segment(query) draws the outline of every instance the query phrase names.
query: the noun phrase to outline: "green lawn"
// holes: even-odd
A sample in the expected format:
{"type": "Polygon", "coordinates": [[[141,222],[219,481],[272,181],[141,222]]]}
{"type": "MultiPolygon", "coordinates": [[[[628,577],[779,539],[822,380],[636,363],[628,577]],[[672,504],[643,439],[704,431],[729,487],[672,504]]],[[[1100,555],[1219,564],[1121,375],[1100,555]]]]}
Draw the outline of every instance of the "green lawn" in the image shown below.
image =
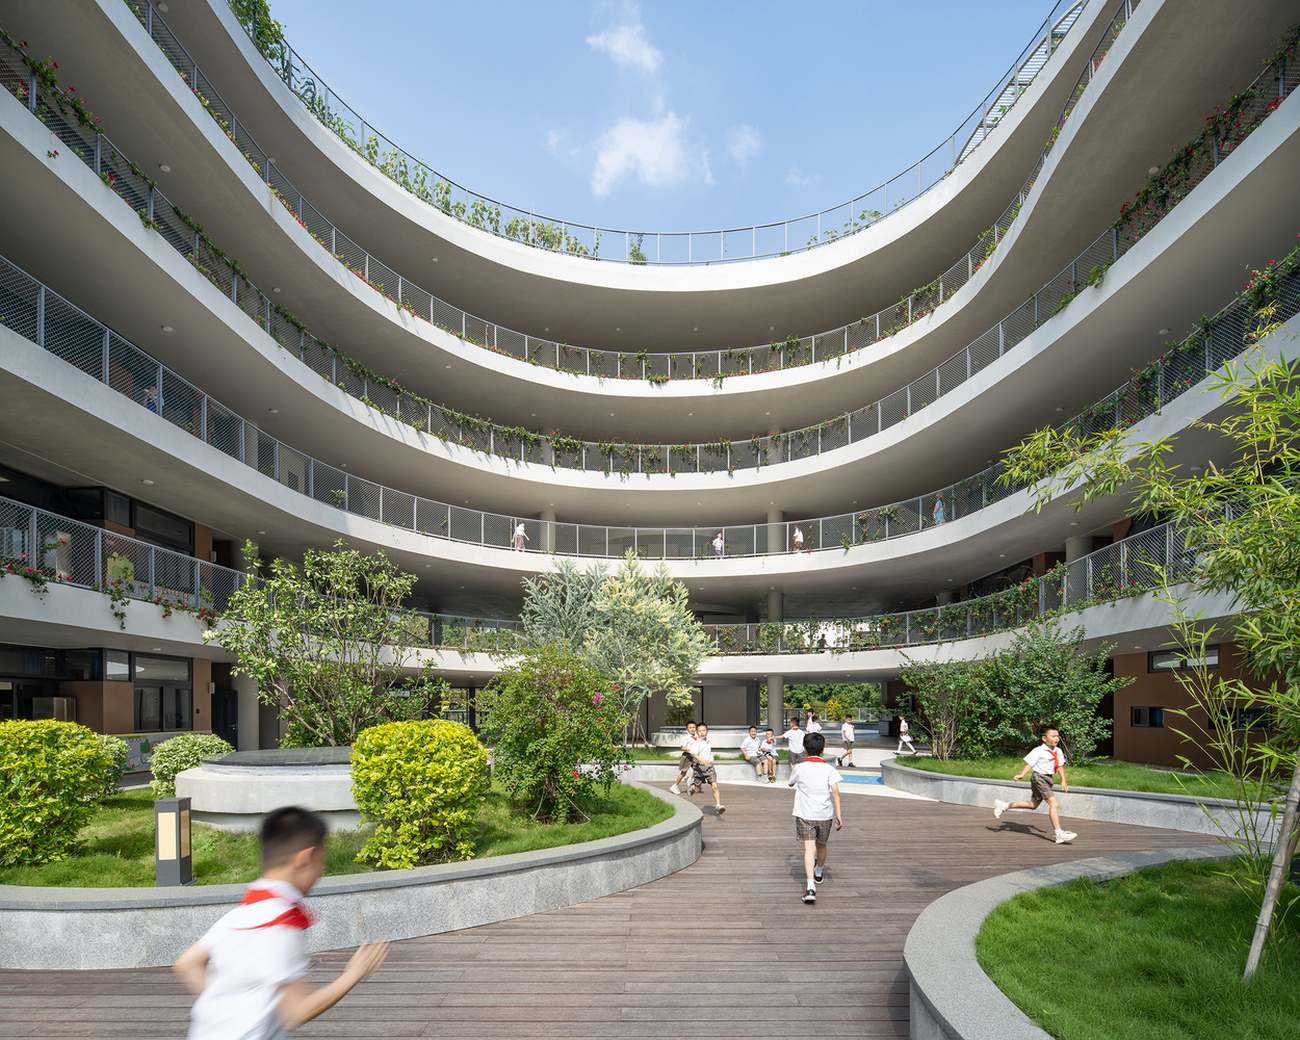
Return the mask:
{"type": "MultiPolygon", "coordinates": [[[[1176,863],[1104,883],[1084,881],[1018,896],[991,913],[976,939],[979,963],[1011,1000],[1057,1040],[1188,1040],[1219,1037],[1258,1040],[1295,1040],[1300,1014],[1300,915],[1294,912],[1282,926],[1280,940],[1249,987],[1240,980],[1258,906],[1230,879],[1220,876],[1224,863],[1176,863]]],[[[1300,899],[1300,890],[1289,888],[1289,899],[1300,899]]]]}
{"type": "MultiPolygon", "coordinates": [[[[34,867],[0,868],[0,884],[69,887],[152,887],[154,883],[153,800],[148,788],[122,792],[107,800],[81,833],[82,853],[65,860],[34,867]]],[[[623,833],[657,823],[673,814],[671,806],[647,792],[618,784],[596,808],[587,822],[544,826],[512,811],[507,797],[497,788],[490,791],[479,814],[476,837],[479,858],[559,846],[623,833]]],[[[258,877],[257,836],[229,833],[196,823],[192,830],[192,853],[195,884],[243,883],[258,877]]],[[[365,836],[355,830],[330,834],[327,843],[327,875],[369,872],[374,868],[354,862],[365,836]]]]}
{"type": "MultiPolygon", "coordinates": [[[[1229,775],[1220,771],[1202,774],[1106,760],[1099,760],[1082,766],[1066,765],[1069,783],[1075,786],[1232,799],[1236,797],[1239,784],[1229,775]]],[[[966,759],[941,760],[917,756],[899,756],[898,764],[918,769],[967,777],[1010,780],[1023,766],[1022,759],[1010,756],[976,760],[966,759]]]]}

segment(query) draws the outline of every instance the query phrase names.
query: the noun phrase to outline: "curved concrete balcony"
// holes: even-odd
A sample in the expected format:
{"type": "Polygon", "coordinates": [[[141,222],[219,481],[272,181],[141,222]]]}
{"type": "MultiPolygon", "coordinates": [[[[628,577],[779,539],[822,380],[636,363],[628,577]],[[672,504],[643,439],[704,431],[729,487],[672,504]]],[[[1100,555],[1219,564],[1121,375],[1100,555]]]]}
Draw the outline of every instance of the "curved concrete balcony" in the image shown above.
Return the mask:
{"type": "MultiPolygon", "coordinates": [[[[443,495],[473,494],[481,506],[529,514],[553,508],[557,495],[567,495],[561,510],[640,518],[693,514],[695,523],[727,523],[743,509],[761,517],[780,495],[782,508],[798,501],[802,515],[846,505],[843,479],[873,488],[874,500],[911,493],[922,475],[932,487],[954,471],[971,470],[1026,426],[1054,419],[1050,402],[1083,403],[1110,371],[1138,355],[1126,339],[1133,325],[1191,319],[1227,272],[1252,259],[1260,241],[1284,233],[1271,198],[1286,196],[1262,171],[1284,178],[1296,111],[1294,99],[1280,106],[1225,163],[1196,173],[1206,179],[1147,236],[1105,235],[1066,271],[960,355],[889,398],[820,428],[726,447],[705,461],[702,446],[648,446],[660,454],[651,468],[640,451],[636,479],[610,482],[617,446],[602,459],[549,460],[521,438],[501,447],[434,426],[432,406],[422,403],[413,415],[399,396],[340,370],[327,352],[281,321],[266,296],[235,275],[220,276],[221,257],[203,255],[210,287],[175,252],[194,244],[189,230],[170,216],[152,188],[144,201],[158,216],[159,235],[111,201],[113,195],[77,164],[40,161],[45,138],[27,133],[24,144],[38,170],[25,180],[30,190],[61,174],[112,243],[91,251],[85,225],[71,219],[68,232],[84,253],[104,255],[121,278],[109,290],[90,268],[93,295],[119,315],[132,303],[128,278],[142,252],[178,284],[167,320],[183,306],[198,316],[186,315],[185,365],[245,400],[252,385],[277,402],[257,425],[294,431],[309,426],[337,457],[364,459],[378,481],[409,485],[411,468],[422,468],[443,495]],[[1056,315],[1082,281],[1077,272],[1122,250],[1125,254],[1098,288],[1056,315]],[[258,355],[254,369],[231,365],[227,346],[233,334],[258,355]],[[337,384],[381,407],[407,420],[403,425],[346,400],[337,384]],[[1269,224],[1259,238],[1226,246],[1227,229],[1269,224]],[[280,352],[288,344],[325,379],[315,378],[280,352]],[[280,344],[250,327],[249,317],[270,325],[280,344]],[[986,419],[1001,415],[1018,424],[1009,434],[986,419]],[[611,488],[616,507],[591,497],[611,488]],[[718,472],[748,465],[720,484],[718,472]],[[193,336],[206,322],[208,345],[193,336]],[[567,472],[566,463],[585,465],[583,473],[567,472]],[[319,400],[333,405],[321,422],[319,400]],[[774,462],[777,447],[789,462],[774,462]]],[[[17,207],[12,226],[49,245],[48,220],[33,221],[20,212],[59,213],[69,209],[69,199],[52,195],[37,207],[17,207]]],[[[125,169],[110,143],[97,139],[94,160],[101,172],[125,169]]],[[[157,334],[159,311],[134,309],[126,320],[157,334]]],[[[17,141],[32,121],[15,103],[12,134],[17,141]]],[[[46,120],[65,140],[71,132],[51,115],[46,120]]],[[[133,201],[120,180],[113,191],[133,201]]]]}
{"type": "MultiPolygon", "coordinates": [[[[905,305],[893,306],[886,311],[875,315],[873,319],[865,319],[853,328],[806,338],[797,345],[782,349],[774,355],[766,345],[760,348],[764,361],[769,363],[774,356],[784,359],[789,355],[813,356],[820,347],[824,356],[849,351],[848,356],[837,358],[834,366],[822,365],[816,366],[816,392],[811,394],[780,393],[775,390],[786,390],[797,385],[804,389],[809,389],[802,377],[809,374],[786,371],[773,374],[773,382],[778,385],[764,390],[737,390],[735,394],[724,388],[713,388],[704,383],[704,393],[713,399],[708,407],[700,407],[700,419],[694,419],[695,412],[688,410],[683,416],[679,408],[674,426],[688,431],[698,426],[708,435],[721,437],[734,436],[737,428],[729,417],[731,413],[754,416],[757,407],[768,405],[765,411],[770,414],[765,426],[769,429],[787,426],[784,418],[793,409],[805,412],[833,403],[846,388],[838,377],[841,372],[848,373],[855,370],[865,374],[869,368],[877,376],[884,376],[892,365],[897,376],[902,374],[904,365],[909,367],[923,354],[933,357],[935,348],[951,341],[951,334],[969,325],[970,311],[981,309],[974,304],[981,299],[990,300],[995,296],[1000,300],[1006,299],[1005,286],[1000,287],[996,277],[1007,265],[1008,254],[1014,254],[1026,231],[1033,232],[1037,227],[1032,217],[1045,206],[1050,206],[1052,199],[1050,193],[1040,204],[1037,193],[1029,194],[1027,185],[993,229],[995,233],[1005,225],[1016,224],[1015,232],[1009,236],[1005,248],[998,249],[990,263],[984,265],[976,279],[968,282],[970,274],[982,263],[989,247],[981,242],[954,267],[934,283],[926,287],[926,291],[905,301],[905,305]],[[919,322],[905,332],[887,337],[888,343],[883,350],[875,349],[867,356],[858,348],[851,349],[851,342],[865,341],[869,342],[879,337],[881,328],[888,329],[907,322],[911,317],[917,317],[919,322]],[[738,398],[730,404],[744,408],[744,412],[737,412],[726,403],[730,397],[738,398]],[[788,402],[818,402],[810,404],[792,404],[788,402]],[[922,323],[919,318],[922,313],[928,315],[922,323]],[[1022,214],[1019,221],[1013,220],[1017,213],[1022,214]],[[929,314],[932,309],[937,313],[929,314]]],[[[293,277],[287,273],[298,268],[315,274],[318,283],[303,290],[315,301],[345,302],[355,308],[359,307],[374,320],[377,302],[379,315],[389,318],[380,326],[393,326],[386,331],[397,334],[409,348],[411,337],[395,326],[394,317],[408,326],[425,326],[423,332],[428,332],[427,323],[420,321],[412,322],[406,319],[410,316],[399,313],[394,307],[385,307],[381,302],[365,297],[379,295],[376,291],[361,285],[350,286],[358,291],[354,293],[338,293],[339,273],[336,269],[339,265],[328,253],[338,253],[336,230],[299,195],[293,218],[288,220],[278,206],[270,205],[275,219],[265,220],[265,208],[273,197],[277,197],[283,202],[287,196],[292,196],[292,189],[242,129],[236,116],[225,109],[219,99],[209,102],[204,90],[210,92],[210,88],[200,82],[197,96],[203,97],[209,113],[215,116],[226,133],[217,132],[215,123],[204,114],[194,95],[171,72],[154,69],[154,73],[163,77],[162,89],[171,91],[178,111],[187,104],[196,114],[197,126],[207,130],[206,139],[212,153],[219,161],[233,163],[235,185],[225,185],[227,190],[216,192],[201,190],[198,184],[192,185],[195,199],[210,199],[210,205],[221,211],[238,210],[240,217],[229,230],[237,236],[239,228],[277,228],[271,244],[290,249],[287,256],[277,256],[274,248],[266,248],[266,241],[259,241],[245,250],[245,254],[260,258],[276,272],[271,279],[276,282],[293,282],[293,277]],[[267,180],[277,192],[275,196],[268,193],[239,153],[240,149],[253,165],[267,180]],[[304,265],[298,252],[305,247],[313,263],[304,265]],[[247,212],[238,209],[237,204],[241,199],[247,212]],[[241,184],[248,189],[245,193],[238,190],[241,184]],[[225,110],[225,117],[219,114],[225,110]],[[329,246],[322,246],[327,241],[329,246]]],[[[430,347],[435,358],[442,357],[450,359],[444,363],[460,368],[455,377],[458,393],[464,390],[459,384],[469,382],[469,395],[476,400],[490,400],[493,404],[493,410],[500,414],[502,401],[508,403],[507,411],[520,415],[523,408],[528,408],[530,416],[535,419],[541,414],[540,421],[525,424],[535,427],[548,425],[548,420],[554,417],[556,406],[567,405],[562,413],[571,424],[575,417],[590,431],[606,426],[617,430],[619,437],[624,438],[643,428],[658,429],[662,427],[662,402],[656,399],[661,396],[676,400],[690,409],[701,390],[700,380],[687,380],[685,387],[680,383],[655,389],[656,398],[647,400],[643,397],[644,385],[639,391],[635,385],[619,385],[620,380],[593,388],[589,385],[581,390],[571,385],[584,380],[564,375],[559,376],[557,389],[564,388],[563,401],[554,398],[548,393],[537,394],[537,385],[526,385],[519,380],[528,380],[535,384],[539,373],[533,365],[512,365],[502,356],[489,355],[486,351],[479,357],[473,349],[468,351],[468,367],[460,358],[467,353],[463,344],[441,330],[435,330],[433,337],[425,336],[418,345],[420,352],[428,356],[430,347]],[[608,399],[612,391],[623,391],[613,395],[619,398],[615,405],[617,411],[606,418],[606,410],[611,403],[608,399]],[[679,395],[677,389],[687,389],[685,396],[679,395]],[[459,357],[455,351],[456,346],[461,348],[459,357]],[[541,413],[534,410],[541,408],[541,413]]],[[[143,29],[112,0],[105,0],[110,6],[105,10],[118,14],[124,39],[138,37],[132,44],[137,50],[138,65],[147,71],[150,67],[148,59],[153,58],[153,66],[161,65],[163,70],[175,69],[188,79],[195,79],[199,73],[191,68],[189,60],[165,34],[165,27],[158,18],[147,19],[153,26],[157,47],[144,35],[143,29]],[[163,53],[169,55],[171,66],[158,60],[163,53]]],[[[428,317],[444,316],[445,306],[431,299],[428,294],[407,284],[407,291],[403,297],[401,277],[386,268],[381,269],[387,273],[379,273],[378,261],[370,279],[385,285],[388,296],[396,302],[403,302],[413,314],[428,311],[428,317]]],[[[133,143],[138,143],[142,155],[157,155],[157,147],[150,135],[154,132],[143,130],[166,121],[161,117],[141,118],[139,114],[119,110],[113,125],[132,131],[133,143]]],[[[1091,93],[1083,91],[1084,80],[1081,80],[1062,119],[1069,114],[1076,102],[1080,105],[1080,110],[1052,152],[1052,161],[1045,164],[1049,170],[1055,168],[1055,157],[1068,150],[1067,143],[1073,139],[1080,124],[1089,125],[1088,112],[1092,99],[1091,93]]],[[[1051,314],[1060,296],[1075,289],[1081,283],[1080,264],[1076,259],[1056,280],[1057,284],[1047,287],[1045,302],[1034,301],[1033,314],[1051,314]]],[[[932,372],[916,380],[914,386],[899,391],[882,405],[884,415],[893,415],[906,405],[908,399],[915,398],[925,404],[934,391],[927,383],[937,381],[932,372]]],[[[834,447],[851,437],[852,416],[840,423],[827,423],[823,418],[825,410],[812,416],[821,421],[814,432],[819,442],[826,433],[826,440],[834,447]],[[836,429],[837,424],[845,429],[836,429]]],[[[671,463],[667,444],[653,447],[643,466],[639,464],[643,461],[638,457],[638,465],[631,468],[648,472],[661,471],[671,463]],[[653,457],[657,449],[661,461],[655,463],[653,457]]],[[[1125,48],[1121,46],[1113,51],[1099,49],[1087,67],[1089,71],[1098,65],[1101,56],[1111,58],[1105,65],[1107,76],[1124,63],[1125,48]]],[[[349,243],[343,249],[351,259],[345,261],[359,270],[370,270],[371,258],[362,252],[360,260],[352,255],[358,249],[345,237],[341,240],[349,243]]],[[[492,330],[492,342],[497,342],[496,333],[497,327],[479,320],[467,318],[462,312],[447,319],[463,329],[467,321],[472,325],[492,330]]],[[[809,431],[805,429],[785,435],[790,444],[801,444],[800,455],[807,454],[809,431]]],[[[725,367],[724,355],[737,352],[720,352],[705,364],[706,371],[713,371],[715,381],[725,367]]],[[[714,460],[713,467],[718,470],[754,465],[743,458],[735,460],[714,460]]],[[[396,396],[390,387],[377,380],[371,399],[378,397],[391,398],[396,396]]],[[[210,162],[197,161],[188,154],[181,165],[183,170],[191,171],[212,165],[210,162]]],[[[775,458],[778,453],[771,450],[772,445],[755,445],[753,453],[769,460],[775,458]]],[[[423,413],[428,402],[427,398],[405,402],[402,407],[388,410],[400,415],[409,403],[423,413]]],[[[951,382],[957,367],[952,358],[944,364],[944,381],[951,382]]],[[[1057,218],[1052,223],[1050,238],[1055,240],[1066,236],[1057,218]]],[[[1123,8],[1120,13],[1120,20],[1106,36],[1102,47],[1109,47],[1125,14],[1123,8]]],[[[686,361],[692,371],[698,371],[705,355],[691,355],[686,361]]],[[[520,334],[508,333],[507,338],[522,345],[522,353],[528,353],[527,339],[520,334]]],[[[133,191],[120,193],[142,196],[155,194],[148,186],[141,183],[133,191]]],[[[666,370],[671,370],[674,364],[669,355],[654,355],[666,370]]],[[[1023,326],[1027,308],[1022,306],[1017,309],[1015,326],[1023,326]]],[[[321,317],[329,317],[330,328],[340,328],[339,316],[329,312],[321,317]]],[[[291,284],[286,287],[286,296],[276,295],[277,304],[295,294],[295,287],[291,284]]],[[[1100,250],[1094,249],[1099,255],[1090,259],[1090,253],[1085,253],[1083,272],[1087,271],[1093,260],[1100,259],[1100,250]]],[[[409,366],[398,364],[395,369],[400,372],[403,382],[410,382],[406,374],[409,366]]],[[[611,353],[606,356],[614,368],[620,367],[616,354],[611,353]]],[[[593,473],[606,467],[598,464],[581,466],[593,473]]],[[[698,454],[691,466],[681,468],[697,470],[702,466],[698,454]]],[[[634,361],[644,372],[655,366],[643,361],[634,361]]],[[[1121,238],[1116,241],[1115,253],[1122,250],[1128,243],[1121,238]]],[[[364,330],[358,330],[359,339],[356,343],[368,345],[364,330]]],[[[211,217],[219,219],[210,209],[201,215],[206,222],[211,217]]],[[[747,434],[753,431],[753,418],[744,420],[749,426],[743,432],[747,434]]],[[[171,183],[178,183],[184,173],[166,179],[171,183]]],[[[859,412],[859,419],[866,418],[861,414],[866,410],[857,407],[855,400],[853,411],[859,412]]],[[[867,427],[867,422],[859,422],[859,435],[867,427]]],[[[125,171],[118,174],[122,181],[130,178],[125,171]]],[[[1094,184],[1100,179],[1094,176],[1085,183],[1094,184]]],[[[313,341],[312,351],[318,355],[319,349],[313,341]]],[[[356,353],[366,353],[360,344],[356,349],[356,353]]],[[[970,336],[983,329],[979,327],[971,330],[970,336]]],[[[159,93],[160,89],[156,83],[152,93],[159,93]]],[[[360,382],[347,375],[347,382],[360,382]]],[[[747,383],[751,381],[742,379],[731,382],[747,383]]],[[[319,361],[331,360],[321,355],[319,361]]],[[[1135,26],[1131,33],[1136,32],[1141,26],[1135,26]]],[[[229,224],[229,211],[224,224],[229,224]]],[[[1031,233],[1029,249],[1033,249],[1031,233]]],[[[276,284],[277,295],[282,286],[276,284]]],[[[230,248],[229,242],[223,240],[223,244],[230,248]]],[[[75,44],[75,38],[69,41],[69,45],[75,44]]],[[[1044,162],[1040,162],[1038,169],[1044,167],[1044,162]]],[[[394,373],[394,367],[385,370],[394,373]]],[[[1008,299],[1007,306],[1014,305],[1008,299]]],[[[877,416],[877,427],[881,419],[877,416]]],[[[191,180],[196,174],[190,173],[191,180]]],[[[1097,79],[1105,79],[1100,74],[1097,79]]],[[[558,364],[559,353],[555,357],[558,364]]],[[[879,385],[875,378],[871,381],[879,385]]],[[[787,451],[787,456],[795,454],[787,451]]],[[[191,131],[197,128],[192,124],[191,131]]],[[[316,314],[317,307],[311,313],[316,314]]],[[[508,330],[499,330],[504,334],[508,330]]],[[[587,363],[591,363],[589,355],[587,363]]]]}
{"type": "MultiPolygon", "coordinates": [[[[1060,538],[1070,514],[1068,495],[1030,516],[1028,492],[999,487],[990,471],[936,495],[837,517],[714,529],[609,527],[548,522],[479,511],[392,490],[302,454],[269,436],[16,269],[0,269],[6,326],[1,331],[0,378],[9,407],[0,418],[0,437],[43,467],[48,457],[62,458],[78,476],[125,488],[143,479],[156,503],[194,515],[236,537],[255,534],[282,555],[295,555],[307,546],[344,537],[389,551],[419,575],[445,583],[468,581],[517,596],[519,578],[548,569],[555,554],[616,557],[627,551],[665,560],[693,592],[754,597],[771,581],[795,592],[855,580],[882,599],[986,573],[994,553],[1019,559],[1060,538]],[[509,548],[519,530],[527,537],[519,552],[509,548]]],[[[1215,451],[1213,440],[1191,427],[1225,406],[1205,375],[1245,349],[1254,312],[1244,298],[1207,323],[1167,358],[1072,422],[1088,429],[1139,423],[1138,435],[1178,436],[1179,460],[1203,464],[1215,451]]],[[[1293,275],[1285,285],[1277,316],[1286,323],[1253,352],[1257,357],[1292,357],[1300,346],[1294,315],[1300,303],[1293,275]]],[[[1119,499],[1092,504],[1068,524],[1092,530],[1124,513],[1119,499]]]]}
{"type": "MultiPolygon", "coordinates": [[[[881,678],[897,674],[908,661],[972,659],[1004,649],[1020,628],[1035,619],[1060,618],[1066,625],[1082,627],[1090,643],[1121,638],[1125,649],[1159,649],[1173,617],[1169,605],[1149,595],[1158,585],[1152,567],[1163,567],[1172,583],[1193,576],[1195,558],[1172,527],[1165,525],[1116,542],[1022,586],[944,607],[855,618],[822,618],[780,623],[705,626],[716,651],[701,664],[700,677],[751,677],[775,674],[791,677],[881,678]]],[[[34,546],[45,587],[15,580],[0,582],[0,620],[13,638],[39,645],[99,645],[231,660],[220,643],[220,613],[249,576],[0,497],[0,566],[29,564],[34,546]]],[[[508,662],[516,644],[517,621],[471,618],[415,611],[395,642],[419,650],[413,660],[457,678],[488,678],[508,662]]],[[[1198,594],[1190,604],[1211,621],[1232,616],[1229,597],[1198,594]]]]}

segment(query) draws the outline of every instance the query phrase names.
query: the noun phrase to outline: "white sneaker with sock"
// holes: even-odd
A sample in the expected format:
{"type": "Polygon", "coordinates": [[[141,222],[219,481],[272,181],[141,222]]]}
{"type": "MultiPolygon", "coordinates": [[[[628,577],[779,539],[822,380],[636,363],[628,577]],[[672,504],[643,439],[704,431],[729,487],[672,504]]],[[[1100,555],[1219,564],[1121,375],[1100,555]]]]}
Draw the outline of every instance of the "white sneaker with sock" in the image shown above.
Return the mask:
{"type": "Polygon", "coordinates": [[[1010,803],[1004,800],[999,799],[994,802],[994,813],[995,819],[1000,819],[1003,814],[1007,811],[1010,803]]]}
{"type": "Polygon", "coordinates": [[[1078,835],[1074,832],[1062,829],[1058,829],[1055,833],[1055,844],[1065,844],[1074,841],[1078,835]]]}

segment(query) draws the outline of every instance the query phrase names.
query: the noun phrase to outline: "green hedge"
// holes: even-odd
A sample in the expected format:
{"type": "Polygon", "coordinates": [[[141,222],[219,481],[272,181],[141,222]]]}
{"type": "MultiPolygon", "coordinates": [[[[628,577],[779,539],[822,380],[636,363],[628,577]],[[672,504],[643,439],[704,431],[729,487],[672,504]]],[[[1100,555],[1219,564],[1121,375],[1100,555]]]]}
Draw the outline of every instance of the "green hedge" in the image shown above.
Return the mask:
{"type": "Polygon", "coordinates": [[[107,767],[104,750],[95,732],[79,724],[50,720],[0,722],[0,866],[36,865],[65,858],[73,850],[79,829],[89,820],[104,786],[107,767]]]}
{"type": "Polygon", "coordinates": [[[129,754],[128,744],[122,738],[108,734],[96,733],[96,738],[100,746],[102,761],[100,798],[106,798],[116,793],[118,782],[126,771],[129,754]]]}
{"type": "Polygon", "coordinates": [[[211,733],[194,732],[180,734],[158,744],[153,750],[150,757],[150,767],[154,776],[151,787],[155,798],[170,798],[175,796],[175,778],[182,771],[198,766],[204,758],[214,758],[232,753],[235,749],[222,738],[211,733]]]}
{"type": "Polygon", "coordinates": [[[357,857],[359,861],[387,868],[407,868],[428,863],[470,858],[474,855],[473,826],[487,788],[487,752],[465,725],[443,720],[389,722],[363,730],[354,743],[351,758],[354,800],[366,819],[375,823],[375,830],[357,857]]]}

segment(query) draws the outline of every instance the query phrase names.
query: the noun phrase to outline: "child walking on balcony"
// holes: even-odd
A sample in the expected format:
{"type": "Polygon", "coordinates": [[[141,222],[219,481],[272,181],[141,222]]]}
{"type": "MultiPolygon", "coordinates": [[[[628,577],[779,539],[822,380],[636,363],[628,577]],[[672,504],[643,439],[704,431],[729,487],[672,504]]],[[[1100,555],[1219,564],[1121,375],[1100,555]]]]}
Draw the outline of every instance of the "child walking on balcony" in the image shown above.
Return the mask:
{"type": "Polygon", "coordinates": [[[1031,773],[1031,800],[1010,802],[995,799],[994,816],[999,820],[1005,812],[1011,810],[1036,810],[1043,801],[1047,802],[1050,821],[1053,827],[1055,844],[1071,843],[1077,837],[1076,833],[1062,829],[1060,824],[1059,801],[1053,791],[1053,780],[1058,771],[1061,778],[1061,791],[1068,794],[1069,789],[1065,771],[1065,755],[1059,748],[1061,739],[1059,730],[1053,726],[1045,726],[1041,733],[1041,744],[1024,757],[1024,766],[1012,779],[1019,782],[1027,773],[1031,773]]]}

